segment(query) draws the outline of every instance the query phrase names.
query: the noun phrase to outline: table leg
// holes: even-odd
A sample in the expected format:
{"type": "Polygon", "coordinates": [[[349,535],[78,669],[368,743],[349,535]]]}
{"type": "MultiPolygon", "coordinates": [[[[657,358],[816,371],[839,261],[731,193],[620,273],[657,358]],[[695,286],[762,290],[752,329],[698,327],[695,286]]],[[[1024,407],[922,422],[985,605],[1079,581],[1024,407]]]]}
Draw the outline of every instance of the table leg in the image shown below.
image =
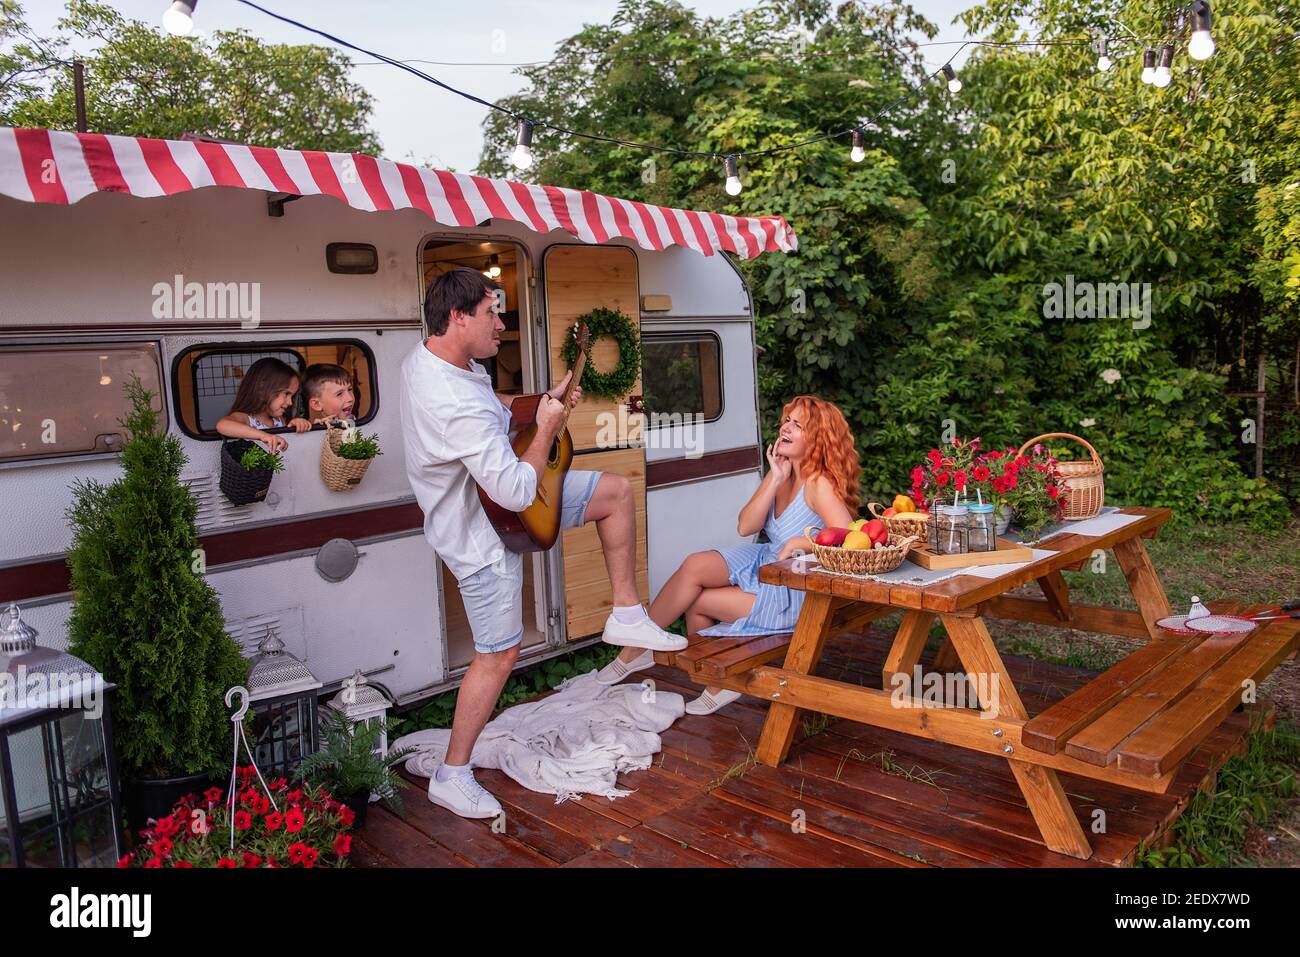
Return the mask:
{"type": "MultiPolygon", "coordinates": [[[[783,668],[803,674],[810,674],[818,663],[830,626],[832,615],[832,596],[820,593],[807,593],[785,660],[783,668]]],[[[774,767],[779,766],[785,759],[791,746],[802,710],[774,699],[770,705],[760,738],[756,756],[758,763],[774,767]]]]}
{"type": "Polygon", "coordinates": [[[1114,544],[1113,551],[1123,570],[1132,594],[1152,639],[1161,634],[1155,622],[1174,613],[1141,539],[1136,537],[1114,544]]]}
{"type": "Polygon", "coordinates": [[[1068,623],[1072,616],[1068,586],[1059,571],[1054,571],[1038,579],[1037,583],[1042,591],[1050,609],[1056,618],[1068,623]]]}
{"type": "MultiPolygon", "coordinates": [[[[968,678],[975,680],[975,689],[986,714],[1028,720],[1028,715],[981,617],[963,618],[943,616],[943,621],[968,678]]],[[[1084,860],[1091,856],[1091,848],[1054,770],[1018,760],[1008,754],[1009,764],[1047,848],[1084,860]]]]}
{"type": "Polygon", "coordinates": [[[882,672],[882,691],[891,692],[895,689],[896,674],[904,676],[904,693],[910,696],[914,694],[911,688],[914,675],[935,617],[933,613],[910,609],[905,613],[887,656],[882,672]]]}

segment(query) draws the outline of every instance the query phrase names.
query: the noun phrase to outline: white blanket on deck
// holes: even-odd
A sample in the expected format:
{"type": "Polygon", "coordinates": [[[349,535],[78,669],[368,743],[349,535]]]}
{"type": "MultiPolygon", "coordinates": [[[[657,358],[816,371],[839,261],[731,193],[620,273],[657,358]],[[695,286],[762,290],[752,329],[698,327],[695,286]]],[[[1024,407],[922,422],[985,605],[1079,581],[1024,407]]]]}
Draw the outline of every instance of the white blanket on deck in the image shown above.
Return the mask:
{"type": "MultiPolygon", "coordinates": [[[[530,790],[557,795],[557,803],[594,793],[612,799],[632,793],[615,787],[619,772],[647,769],[662,746],[658,732],[668,729],[684,712],[685,701],[680,694],[656,690],[637,682],[606,686],[594,681],[594,672],[568,679],[551,697],[510,707],[488,723],[473,749],[471,761],[475,767],[499,769],[530,790]]],[[[450,729],[416,731],[393,742],[391,748],[414,747],[419,751],[406,760],[407,771],[429,778],[443,760],[450,740],[450,729]]]]}

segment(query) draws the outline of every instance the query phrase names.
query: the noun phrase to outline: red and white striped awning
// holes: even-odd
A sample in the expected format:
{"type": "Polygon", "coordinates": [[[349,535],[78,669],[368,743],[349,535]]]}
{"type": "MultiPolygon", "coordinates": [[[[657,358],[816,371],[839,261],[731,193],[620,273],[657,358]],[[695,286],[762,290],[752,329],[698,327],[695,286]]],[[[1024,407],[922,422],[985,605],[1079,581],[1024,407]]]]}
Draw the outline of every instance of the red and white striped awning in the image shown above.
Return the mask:
{"type": "Polygon", "coordinates": [[[747,259],[765,251],[793,251],[798,248],[794,231],[781,216],[743,217],[657,206],[578,190],[427,169],[360,154],[275,149],[238,144],[150,139],[111,135],[0,127],[0,194],[24,201],[71,204],[96,191],[120,192],[142,197],[155,197],[216,185],[301,195],[327,194],[365,212],[416,208],[443,225],[473,227],[494,219],[514,220],[541,234],[561,229],[590,244],[624,236],[646,249],[659,250],[677,243],[709,256],[724,250],[747,259]]]}

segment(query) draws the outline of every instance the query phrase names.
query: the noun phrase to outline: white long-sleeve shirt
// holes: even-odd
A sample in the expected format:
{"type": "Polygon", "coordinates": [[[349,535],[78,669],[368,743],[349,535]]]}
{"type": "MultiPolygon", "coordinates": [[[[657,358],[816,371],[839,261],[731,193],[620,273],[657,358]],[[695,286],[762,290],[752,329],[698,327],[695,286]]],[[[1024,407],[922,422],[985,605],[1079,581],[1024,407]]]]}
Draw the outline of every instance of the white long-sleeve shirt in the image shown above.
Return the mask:
{"type": "Polygon", "coordinates": [[[430,352],[422,340],[402,363],[400,405],[408,479],[425,517],[425,537],[458,581],[501,558],[505,547],[479,502],[476,485],[482,486],[491,499],[506,509],[522,511],[535,500],[538,477],[534,468],[518,460],[506,437],[511,415],[494,393],[491,378],[480,364],[473,360],[469,369],[457,367],[430,352]]]}

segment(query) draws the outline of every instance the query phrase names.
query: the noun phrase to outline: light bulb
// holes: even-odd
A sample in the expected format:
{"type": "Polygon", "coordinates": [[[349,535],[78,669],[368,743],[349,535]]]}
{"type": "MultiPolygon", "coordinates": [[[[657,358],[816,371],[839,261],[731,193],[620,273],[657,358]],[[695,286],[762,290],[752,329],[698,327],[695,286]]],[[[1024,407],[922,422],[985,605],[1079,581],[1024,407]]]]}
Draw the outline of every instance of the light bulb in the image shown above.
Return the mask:
{"type": "Polygon", "coordinates": [[[1141,81],[1145,84],[1152,84],[1154,80],[1156,56],[1154,49],[1146,49],[1143,55],[1143,67],[1141,75],[1141,81]]]}
{"type": "Polygon", "coordinates": [[[1212,17],[1210,5],[1206,0],[1196,0],[1189,8],[1194,20],[1193,31],[1188,48],[1188,53],[1193,59],[1200,60],[1208,59],[1215,51],[1216,47],[1210,32],[1212,21],[1212,17]]]}
{"type": "Polygon", "coordinates": [[[725,189],[728,194],[734,196],[738,195],[742,192],[743,186],[738,174],[738,163],[735,156],[727,156],[724,161],[724,165],[726,176],[725,189]]]}
{"type": "Polygon", "coordinates": [[[865,157],[864,138],[864,134],[861,129],[853,130],[852,145],[850,156],[851,161],[857,163],[863,161],[865,157]]]}
{"type": "Polygon", "coordinates": [[[960,92],[962,88],[962,83],[956,76],[954,69],[950,65],[946,64],[942,68],[943,75],[947,78],[949,91],[955,94],[960,92]]]}
{"type": "Polygon", "coordinates": [[[164,27],[168,33],[174,36],[186,36],[193,30],[193,14],[199,0],[175,0],[163,14],[162,21],[164,27]]]}
{"type": "Polygon", "coordinates": [[[1169,43],[1161,47],[1159,64],[1155,70],[1152,82],[1156,86],[1160,88],[1168,87],[1172,81],[1172,75],[1171,68],[1173,56],[1173,47],[1169,43]]]}
{"type": "Polygon", "coordinates": [[[523,171],[532,167],[535,159],[531,149],[531,145],[533,125],[531,121],[524,119],[520,119],[517,132],[517,144],[511,156],[511,163],[517,169],[523,171]]]}
{"type": "Polygon", "coordinates": [[[1107,55],[1103,54],[1097,59],[1097,68],[1099,72],[1107,72],[1111,69],[1113,62],[1107,55]]]}

